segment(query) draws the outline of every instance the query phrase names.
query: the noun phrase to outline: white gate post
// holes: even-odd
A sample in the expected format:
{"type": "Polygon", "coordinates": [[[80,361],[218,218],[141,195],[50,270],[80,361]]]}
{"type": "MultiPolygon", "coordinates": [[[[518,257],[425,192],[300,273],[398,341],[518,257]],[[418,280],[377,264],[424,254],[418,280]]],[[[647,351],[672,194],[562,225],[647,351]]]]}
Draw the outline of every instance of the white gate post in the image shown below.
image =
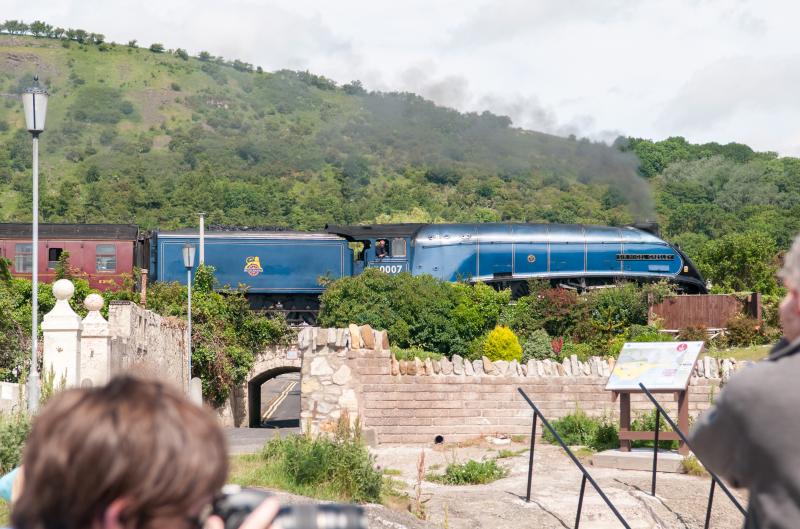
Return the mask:
{"type": "Polygon", "coordinates": [[[44,354],[43,359],[42,382],[53,373],[53,389],[61,389],[63,383],[65,387],[77,387],[80,382],[80,349],[81,321],[79,316],[74,312],[69,304],[69,299],[74,295],[74,286],[69,280],[63,279],[55,282],[52,289],[57,301],[53,309],[44,316],[42,323],[44,354]]]}
{"type": "Polygon", "coordinates": [[[99,312],[104,304],[103,298],[98,294],[91,294],[84,300],[84,305],[89,312],[82,322],[82,328],[80,342],[80,385],[100,386],[106,384],[110,378],[111,369],[110,356],[110,341],[109,324],[99,312]]]}

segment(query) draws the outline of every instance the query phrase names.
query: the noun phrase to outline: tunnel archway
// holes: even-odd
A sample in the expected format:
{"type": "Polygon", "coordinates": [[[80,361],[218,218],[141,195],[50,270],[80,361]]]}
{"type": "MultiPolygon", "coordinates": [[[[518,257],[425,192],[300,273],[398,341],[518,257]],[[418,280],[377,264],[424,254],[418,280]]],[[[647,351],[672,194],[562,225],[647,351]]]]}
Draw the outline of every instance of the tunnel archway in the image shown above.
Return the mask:
{"type": "MultiPolygon", "coordinates": [[[[263,371],[250,379],[247,384],[248,388],[247,397],[249,428],[262,428],[262,386],[282,375],[293,373],[299,374],[301,371],[300,367],[290,366],[282,366],[263,371]]],[[[277,420],[274,427],[299,427],[300,403],[299,405],[299,395],[297,401],[297,420],[283,421],[287,424],[282,424],[277,420]]],[[[300,388],[300,377],[297,376],[296,386],[293,386],[285,393],[284,398],[289,394],[289,391],[296,389],[298,395],[300,388]]]]}

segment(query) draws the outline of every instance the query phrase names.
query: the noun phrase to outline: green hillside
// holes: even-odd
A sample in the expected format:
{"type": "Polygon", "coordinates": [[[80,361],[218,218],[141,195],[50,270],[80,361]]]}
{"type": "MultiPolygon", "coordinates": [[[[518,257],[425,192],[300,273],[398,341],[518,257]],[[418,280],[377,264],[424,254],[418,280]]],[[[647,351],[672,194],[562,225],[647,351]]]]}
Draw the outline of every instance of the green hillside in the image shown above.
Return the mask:
{"type": "Polygon", "coordinates": [[[63,39],[8,34],[8,20],[0,29],[0,83],[0,221],[31,219],[30,137],[25,130],[19,95],[37,72],[51,93],[45,134],[41,138],[41,210],[44,221],[135,222],[144,227],[174,228],[195,225],[198,211],[206,212],[211,225],[281,226],[318,230],[326,223],[429,221],[509,221],[620,224],[647,218],[659,220],[666,238],[681,245],[720,290],[776,291],[775,273],[780,256],[800,229],[800,159],[756,152],[741,143],[692,145],[680,137],[657,141],[622,137],[612,146],[513,128],[509,118],[488,113],[466,114],[438,106],[414,94],[367,92],[357,80],[342,86],[309,72],[280,71],[269,73],[237,60],[229,61],[204,53],[192,58],[184,51],[104,43],[102,36],[67,29],[63,39]]]}
{"type": "Polygon", "coordinates": [[[29,219],[29,138],[24,131],[19,94],[37,71],[51,93],[46,132],[42,137],[42,215],[46,221],[134,221],[146,226],[176,227],[194,223],[196,211],[208,212],[211,224],[282,225],[314,230],[329,222],[356,222],[418,220],[486,221],[499,220],[622,223],[651,212],[646,185],[635,173],[636,162],[609,147],[511,128],[509,118],[489,114],[461,114],[411,94],[366,92],[357,81],[343,86],[306,72],[281,71],[267,74],[237,61],[230,65],[209,56],[205,60],[122,45],[86,44],[55,39],[0,35],[0,92],[5,96],[0,107],[0,195],[4,200],[0,220],[29,219]]]}

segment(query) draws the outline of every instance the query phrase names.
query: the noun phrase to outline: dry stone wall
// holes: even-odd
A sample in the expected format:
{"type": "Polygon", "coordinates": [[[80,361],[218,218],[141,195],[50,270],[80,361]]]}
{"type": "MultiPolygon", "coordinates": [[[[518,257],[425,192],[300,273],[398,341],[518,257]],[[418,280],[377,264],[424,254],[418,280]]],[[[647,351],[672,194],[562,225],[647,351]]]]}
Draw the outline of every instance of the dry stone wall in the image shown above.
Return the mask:
{"type": "Polygon", "coordinates": [[[188,351],[186,345],[186,323],[176,318],[164,317],[128,301],[112,301],[109,306],[109,333],[111,337],[110,369],[112,373],[127,371],[139,372],[168,382],[188,393],[188,351]]]}
{"type": "MultiPolygon", "coordinates": [[[[299,346],[303,354],[301,402],[301,422],[305,430],[316,432],[330,431],[342,413],[357,413],[367,434],[377,443],[431,443],[439,435],[447,441],[460,441],[491,434],[528,435],[532,412],[516,390],[520,387],[534,400],[548,419],[556,419],[580,409],[593,416],[618,416],[619,405],[604,388],[614,363],[596,356],[584,362],[573,356],[560,361],[534,360],[525,363],[482,360],[469,361],[456,355],[451,360],[397,361],[390,352],[386,333],[352,325],[347,329],[304,329],[299,335],[299,346]]],[[[711,406],[722,382],[747,363],[704,357],[696,366],[690,381],[690,414],[694,416],[711,406]]],[[[652,411],[652,405],[643,395],[634,394],[631,400],[634,414],[652,411]]],[[[673,414],[677,414],[677,394],[658,394],[659,401],[673,414]]]]}

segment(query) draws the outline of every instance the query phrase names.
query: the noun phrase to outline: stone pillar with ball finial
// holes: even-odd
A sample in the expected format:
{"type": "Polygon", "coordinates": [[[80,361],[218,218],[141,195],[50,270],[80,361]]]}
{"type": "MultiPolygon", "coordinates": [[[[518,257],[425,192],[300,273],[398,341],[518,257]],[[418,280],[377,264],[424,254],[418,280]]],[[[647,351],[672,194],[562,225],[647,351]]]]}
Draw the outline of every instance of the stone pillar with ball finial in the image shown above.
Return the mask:
{"type": "Polygon", "coordinates": [[[42,381],[47,380],[53,374],[53,389],[60,389],[64,387],[77,387],[80,382],[80,354],[81,320],[69,305],[69,301],[74,294],[74,285],[68,280],[62,279],[55,282],[52,288],[56,301],[54,308],[44,316],[42,323],[44,353],[42,371],[42,381]]]}
{"type": "Polygon", "coordinates": [[[103,298],[98,294],[90,294],[85,298],[84,305],[88,312],[87,316],[83,319],[80,340],[80,385],[84,387],[98,386],[106,384],[110,378],[111,372],[110,337],[108,321],[99,313],[104,304],[103,298]]]}

